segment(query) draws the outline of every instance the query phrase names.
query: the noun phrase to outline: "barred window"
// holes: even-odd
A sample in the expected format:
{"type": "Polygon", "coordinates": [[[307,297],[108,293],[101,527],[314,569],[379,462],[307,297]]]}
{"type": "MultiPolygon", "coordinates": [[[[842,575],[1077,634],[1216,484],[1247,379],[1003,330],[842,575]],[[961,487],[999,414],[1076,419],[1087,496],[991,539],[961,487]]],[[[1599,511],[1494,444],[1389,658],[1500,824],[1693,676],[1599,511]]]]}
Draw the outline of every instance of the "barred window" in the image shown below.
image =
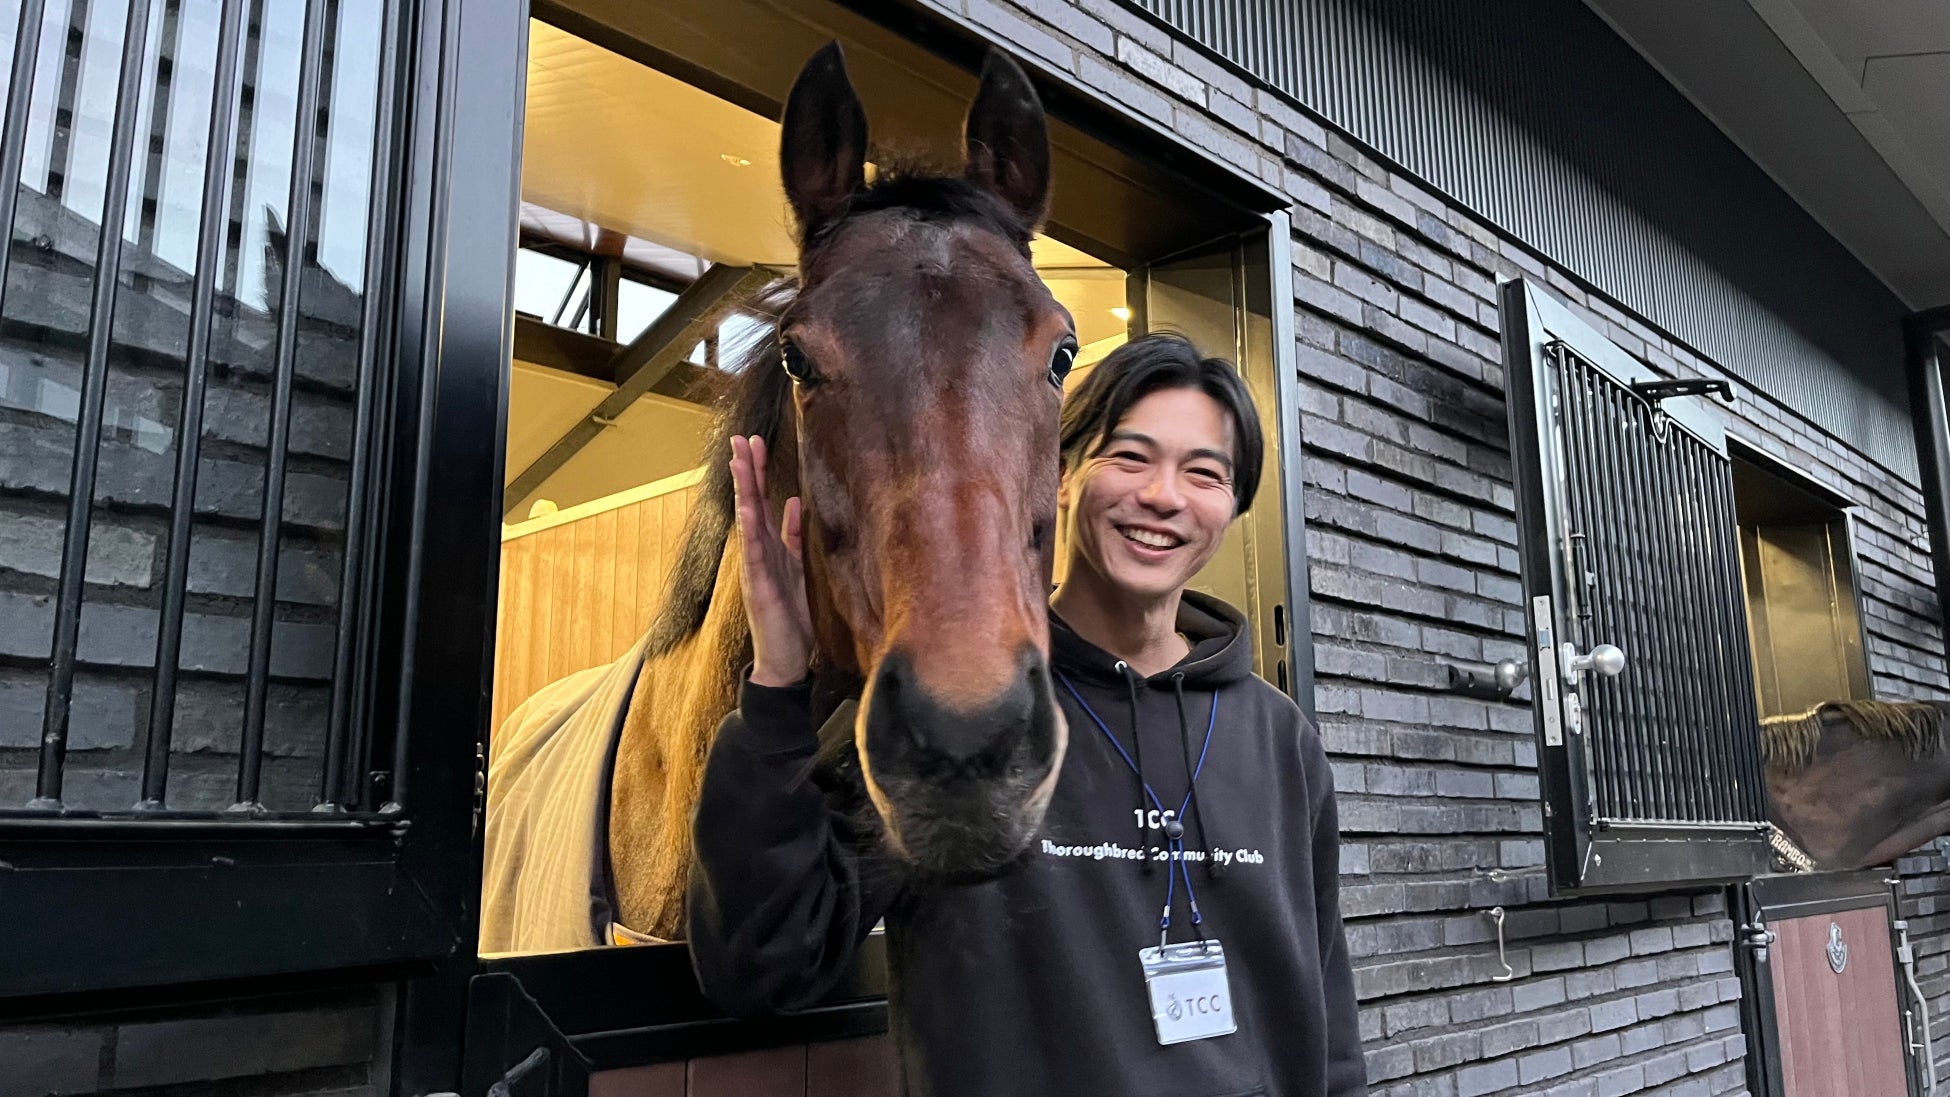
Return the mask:
{"type": "MultiPolygon", "coordinates": [[[[132,810],[308,812],[319,804],[372,804],[346,759],[356,704],[342,669],[357,644],[356,567],[346,550],[370,532],[355,485],[369,441],[376,306],[368,245],[381,91],[383,0],[231,4],[208,0],[54,0],[42,6],[36,46],[7,76],[0,323],[0,812],[125,813],[132,810]]],[[[12,56],[17,28],[9,17],[2,46],[12,56]]]]}

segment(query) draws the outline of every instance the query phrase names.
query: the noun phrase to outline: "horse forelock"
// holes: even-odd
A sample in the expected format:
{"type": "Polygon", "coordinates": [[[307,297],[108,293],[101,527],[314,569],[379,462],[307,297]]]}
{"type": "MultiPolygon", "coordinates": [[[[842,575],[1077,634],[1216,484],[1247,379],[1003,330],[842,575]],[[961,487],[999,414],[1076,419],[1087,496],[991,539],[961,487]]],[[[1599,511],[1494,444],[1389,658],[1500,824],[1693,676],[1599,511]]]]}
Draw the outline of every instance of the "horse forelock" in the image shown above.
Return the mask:
{"type": "Polygon", "coordinates": [[[844,214],[820,227],[812,237],[803,241],[802,268],[816,263],[817,253],[854,218],[882,211],[893,211],[917,219],[970,222],[981,226],[1010,241],[1026,259],[1033,228],[1024,225],[1010,207],[988,188],[957,176],[946,174],[918,162],[898,161],[880,170],[874,182],[854,193],[844,214]]]}
{"type": "Polygon", "coordinates": [[[1950,728],[1950,708],[1936,702],[1893,702],[1860,700],[1826,703],[1803,713],[1763,720],[1761,742],[1763,756],[1768,766],[1792,773],[1805,769],[1814,760],[1823,732],[1830,726],[1844,726],[1862,739],[1898,744],[1913,761],[1933,756],[1941,750],[1943,737],[1950,728]]]}

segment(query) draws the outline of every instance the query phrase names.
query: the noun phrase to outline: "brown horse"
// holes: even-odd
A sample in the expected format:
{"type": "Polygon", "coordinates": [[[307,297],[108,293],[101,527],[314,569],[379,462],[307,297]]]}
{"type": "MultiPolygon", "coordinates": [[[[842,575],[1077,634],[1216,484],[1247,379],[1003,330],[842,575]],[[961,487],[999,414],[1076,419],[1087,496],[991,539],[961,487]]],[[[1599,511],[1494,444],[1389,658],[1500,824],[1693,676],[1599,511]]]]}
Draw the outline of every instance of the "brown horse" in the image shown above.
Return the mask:
{"type": "Polygon", "coordinates": [[[803,499],[804,565],[814,626],[816,715],[822,723],[848,697],[860,696],[849,755],[891,853],[916,873],[957,878],[992,873],[1017,857],[1039,825],[1065,749],[1066,731],[1051,690],[1045,598],[1052,570],[1061,382],[1076,351],[1072,320],[1036,275],[1028,247],[1048,208],[1049,162],[1044,111],[1021,69],[991,53],[965,127],[966,170],[959,176],[886,168],[868,185],[866,117],[834,43],[810,60],[795,82],[783,116],[782,171],[800,243],[797,287],[770,303],[780,320],[731,376],[722,416],[663,604],[644,641],[619,663],[548,687],[510,717],[491,771],[483,949],[496,951],[679,936],[691,848],[689,827],[712,731],[737,701],[738,670],[751,656],[739,582],[729,438],[760,435],[771,454],[766,489],[775,508],[795,494],[803,499]],[[595,851],[548,815],[581,810],[590,795],[600,797],[595,851]],[[586,932],[572,908],[592,903],[583,856],[593,856],[610,892],[586,932]],[[581,783],[544,777],[569,752],[581,783]],[[592,766],[595,750],[608,751],[614,763],[592,766]]]}
{"type": "Polygon", "coordinates": [[[1773,822],[1823,870],[1851,870],[1882,864],[1950,831],[1950,752],[1943,751],[1943,738],[1950,725],[1950,702],[1903,702],[1852,701],[1825,704],[1808,713],[1763,721],[1761,738],[1773,822]]]}

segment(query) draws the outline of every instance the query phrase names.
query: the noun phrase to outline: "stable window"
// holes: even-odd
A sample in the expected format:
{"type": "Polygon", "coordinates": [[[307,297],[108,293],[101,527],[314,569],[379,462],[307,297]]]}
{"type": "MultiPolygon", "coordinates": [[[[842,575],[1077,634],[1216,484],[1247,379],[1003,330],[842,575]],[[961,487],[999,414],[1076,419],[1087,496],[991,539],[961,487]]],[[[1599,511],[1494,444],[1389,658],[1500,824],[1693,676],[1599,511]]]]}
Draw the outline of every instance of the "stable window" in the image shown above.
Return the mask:
{"type": "Polygon", "coordinates": [[[1527,631],[1551,883],[1556,891],[1622,889],[1738,879],[1769,870],[1771,832],[1760,752],[1754,636],[1771,626],[1790,644],[1788,622],[1801,604],[1775,554],[1787,532],[1811,516],[1752,466],[1736,464],[1719,418],[1705,401],[1732,398],[1725,384],[1661,379],[1528,280],[1503,283],[1501,301],[1527,631]],[[1743,539],[1771,569],[1743,582],[1743,539]],[[1755,634],[1749,628],[1750,590],[1758,597],[1755,634]]]}
{"type": "Polygon", "coordinates": [[[1826,702],[1870,698],[1871,690],[1865,655],[1849,520],[1844,501],[1747,448],[1734,443],[1732,465],[1746,607],[1755,667],[1757,699],[1762,719],[1806,713],[1826,702]]]}
{"type": "MultiPolygon", "coordinates": [[[[426,688],[452,690],[454,665],[424,654],[421,605],[445,598],[440,627],[468,626],[460,586],[488,590],[487,551],[451,552],[428,578],[429,479],[446,499],[466,499],[469,474],[438,451],[453,435],[427,412],[464,373],[401,295],[427,285],[432,254],[463,258],[419,204],[449,180],[435,168],[428,109],[399,90],[441,75],[405,5],[379,0],[286,3],[39,0],[12,9],[0,147],[0,659],[0,835],[8,849],[0,918],[10,936],[0,998],[149,986],[437,960],[466,932],[456,896],[469,823],[463,745],[408,732],[426,688]]],[[[441,194],[459,224],[480,213],[441,194]]],[[[464,328],[479,316],[455,306],[445,317],[464,328]]]]}

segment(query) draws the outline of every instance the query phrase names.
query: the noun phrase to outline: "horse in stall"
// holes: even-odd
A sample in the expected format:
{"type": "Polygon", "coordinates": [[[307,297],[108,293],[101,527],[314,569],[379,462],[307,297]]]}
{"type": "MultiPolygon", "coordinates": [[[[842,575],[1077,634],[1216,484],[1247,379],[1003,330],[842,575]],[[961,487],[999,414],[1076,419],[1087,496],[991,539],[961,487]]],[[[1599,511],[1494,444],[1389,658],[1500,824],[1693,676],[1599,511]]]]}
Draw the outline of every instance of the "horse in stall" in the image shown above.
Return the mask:
{"type": "Polygon", "coordinates": [[[1950,726],[1950,702],[1828,702],[1806,713],[1763,720],[1761,741],[1772,821],[1822,871],[1861,869],[1886,863],[1950,831],[1950,752],[1943,751],[1943,739],[1950,726]]]}
{"type": "Polygon", "coordinates": [[[737,702],[740,670],[750,659],[730,463],[732,437],[761,437],[770,455],[764,492],[773,511],[800,497],[806,589],[814,626],[815,719],[858,807],[899,870],[938,877],[982,877],[1013,861],[1039,827],[1068,739],[1051,687],[1045,598],[1052,573],[1061,381],[1077,351],[1072,321],[1033,270],[1028,244],[1047,212],[1050,169],[1046,117],[1031,84],[1015,63],[992,51],[964,126],[966,165],[960,176],[894,168],[866,183],[867,121],[836,42],[812,57],[794,81],[781,124],[782,181],[798,226],[798,284],[775,292],[777,322],[732,371],[706,469],[660,609],[644,638],[623,658],[544,687],[504,721],[489,769],[482,951],[524,951],[678,939],[691,857],[691,819],[714,729],[737,702]]]}

